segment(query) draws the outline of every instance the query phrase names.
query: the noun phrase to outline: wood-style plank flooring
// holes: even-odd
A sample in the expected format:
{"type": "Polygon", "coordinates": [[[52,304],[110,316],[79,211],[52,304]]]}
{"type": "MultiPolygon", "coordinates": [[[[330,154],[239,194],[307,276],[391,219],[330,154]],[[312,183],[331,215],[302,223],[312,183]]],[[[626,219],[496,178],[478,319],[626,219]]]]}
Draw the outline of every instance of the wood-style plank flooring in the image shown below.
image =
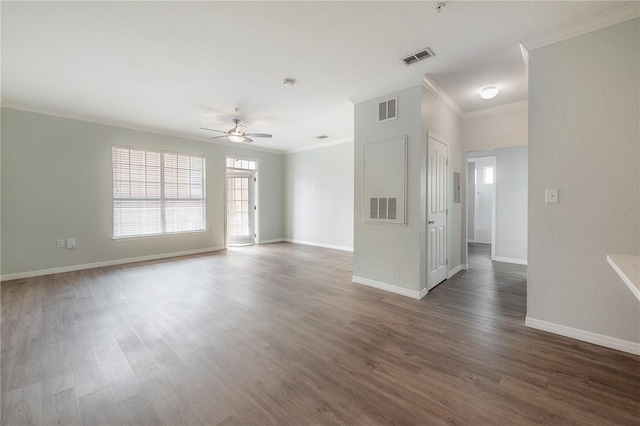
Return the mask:
{"type": "Polygon", "coordinates": [[[524,327],[526,300],[526,267],[489,261],[487,247],[472,245],[469,269],[444,282],[419,301],[351,283],[352,257],[350,253],[287,243],[237,248],[209,254],[45,276],[2,283],[1,377],[2,424],[216,425],[401,424],[511,425],[516,424],[640,424],[640,364],[639,357],[524,327]]]}

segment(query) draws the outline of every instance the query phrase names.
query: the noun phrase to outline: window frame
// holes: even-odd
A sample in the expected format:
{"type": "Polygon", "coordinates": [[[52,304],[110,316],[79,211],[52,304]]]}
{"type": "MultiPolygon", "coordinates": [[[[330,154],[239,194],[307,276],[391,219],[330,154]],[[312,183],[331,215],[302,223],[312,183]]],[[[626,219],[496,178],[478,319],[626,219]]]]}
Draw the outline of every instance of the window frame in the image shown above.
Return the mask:
{"type": "MultiPolygon", "coordinates": [[[[113,144],[111,147],[111,179],[112,187],[111,191],[112,201],[111,215],[112,221],[111,231],[113,241],[118,241],[136,239],[143,239],[165,237],[177,236],[189,234],[198,234],[207,232],[207,208],[206,185],[206,157],[202,155],[161,150],[113,144]],[[135,200],[131,198],[119,198],[115,197],[115,176],[114,149],[122,149],[145,152],[145,157],[147,153],[160,154],[160,194],[158,198],[149,198],[150,201],[160,201],[161,217],[163,232],[159,233],[140,233],[133,235],[116,236],[115,233],[116,222],[115,218],[116,202],[120,201],[135,200]],[[166,211],[166,201],[178,201],[182,199],[176,198],[167,199],[165,196],[166,189],[165,182],[165,155],[185,156],[190,158],[197,158],[202,160],[202,203],[202,229],[167,232],[166,211]]],[[[194,201],[200,199],[184,198],[185,201],[189,200],[194,201]]]]}

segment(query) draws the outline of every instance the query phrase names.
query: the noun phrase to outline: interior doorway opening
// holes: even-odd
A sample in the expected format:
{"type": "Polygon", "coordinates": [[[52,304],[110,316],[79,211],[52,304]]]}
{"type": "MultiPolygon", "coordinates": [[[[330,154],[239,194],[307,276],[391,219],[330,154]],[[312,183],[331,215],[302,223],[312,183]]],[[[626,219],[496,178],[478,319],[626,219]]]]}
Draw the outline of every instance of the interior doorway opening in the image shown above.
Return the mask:
{"type": "Polygon", "coordinates": [[[468,158],[467,169],[467,239],[469,243],[482,244],[491,246],[490,255],[490,259],[495,260],[496,230],[496,190],[497,162],[495,156],[487,156],[483,157],[478,157],[468,158]]]}
{"type": "Polygon", "coordinates": [[[258,161],[250,159],[227,156],[226,161],[226,246],[252,245],[256,243],[258,235],[258,226],[257,219],[258,201],[257,191],[258,161]]]}

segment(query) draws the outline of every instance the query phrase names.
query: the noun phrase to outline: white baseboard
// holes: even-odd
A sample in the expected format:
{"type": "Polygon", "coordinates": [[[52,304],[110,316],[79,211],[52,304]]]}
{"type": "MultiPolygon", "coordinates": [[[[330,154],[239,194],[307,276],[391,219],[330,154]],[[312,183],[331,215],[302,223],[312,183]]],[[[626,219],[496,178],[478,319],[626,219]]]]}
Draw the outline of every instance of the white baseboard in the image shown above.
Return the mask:
{"type": "Polygon", "coordinates": [[[467,264],[462,264],[464,265],[460,265],[462,266],[462,270],[467,270],[469,269],[469,265],[467,264]]]}
{"type": "Polygon", "coordinates": [[[448,272],[447,279],[451,278],[452,277],[463,269],[463,265],[462,264],[457,266],[450,271],[448,272]]]}
{"type": "Polygon", "coordinates": [[[532,328],[591,343],[602,346],[636,355],[640,355],[640,343],[637,343],[599,334],[558,324],[532,318],[527,316],[525,322],[526,326],[532,328]]]}
{"type": "Polygon", "coordinates": [[[500,262],[510,263],[523,265],[527,265],[527,259],[508,258],[508,257],[495,256],[492,260],[500,262]]]}
{"type": "Polygon", "coordinates": [[[5,281],[54,274],[103,267],[124,264],[175,257],[224,250],[226,247],[210,247],[206,248],[152,255],[129,258],[112,260],[83,264],[60,267],[15,273],[0,275],[0,281],[5,281]]]}
{"type": "Polygon", "coordinates": [[[301,244],[319,247],[332,249],[353,252],[353,247],[341,246],[334,245],[314,242],[306,241],[291,239],[284,239],[284,241],[290,242],[292,243],[301,244]]]}
{"type": "Polygon", "coordinates": [[[366,278],[356,276],[352,276],[352,281],[355,283],[360,284],[379,289],[391,292],[397,294],[409,297],[416,299],[421,299],[427,294],[427,290],[425,289],[420,290],[420,291],[408,289],[394,285],[373,280],[366,278]]]}
{"type": "Polygon", "coordinates": [[[283,242],[287,240],[283,238],[278,238],[276,239],[266,240],[262,240],[257,244],[268,244],[272,243],[283,242]]]}

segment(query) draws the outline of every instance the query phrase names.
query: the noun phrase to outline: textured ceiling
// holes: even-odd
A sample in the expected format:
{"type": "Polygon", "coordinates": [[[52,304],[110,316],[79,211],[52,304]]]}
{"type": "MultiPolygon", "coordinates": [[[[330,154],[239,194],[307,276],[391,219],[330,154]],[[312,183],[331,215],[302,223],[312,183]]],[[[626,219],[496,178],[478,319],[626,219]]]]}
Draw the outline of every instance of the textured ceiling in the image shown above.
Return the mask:
{"type": "Polygon", "coordinates": [[[198,129],[203,126],[228,130],[237,107],[250,132],[273,133],[273,139],[256,139],[253,145],[280,150],[292,150],[353,138],[353,106],[349,99],[378,88],[409,81],[418,82],[426,73],[466,112],[526,100],[526,69],[518,46],[521,41],[539,39],[626,5],[622,2],[515,2],[449,1],[441,13],[436,12],[434,2],[127,2],[1,2],[2,43],[2,103],[127,123],[203,138],[211,134],[198,129]],[[407,67],[399,59],[429,45],[437,56],[407,67]],[[477,96],[480,86],[498,83],[503,90],[494,100],[484,101],[477,96]],[[283,78],[297,79],[294,87],[283,86],[283,78]],[[321,140],[314,137],[325,134],[330,138],[321,140]]]}

